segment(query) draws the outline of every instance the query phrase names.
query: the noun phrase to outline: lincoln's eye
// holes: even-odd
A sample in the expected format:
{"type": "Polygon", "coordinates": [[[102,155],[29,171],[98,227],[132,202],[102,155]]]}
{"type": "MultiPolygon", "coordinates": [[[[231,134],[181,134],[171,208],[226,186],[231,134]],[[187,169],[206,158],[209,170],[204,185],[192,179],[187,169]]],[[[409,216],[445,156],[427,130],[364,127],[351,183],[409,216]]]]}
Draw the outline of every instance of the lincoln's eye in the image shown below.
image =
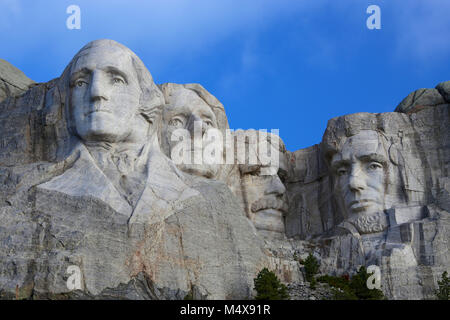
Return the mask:
{"type": "Polygon", "coordinates": [[[286,181],[287,177],[287,173],[285,171],[281,170],[279,170],[278,173],[278,175],[280,179],[283,183],[286,181]]]}
{"type": "Polygon", "coordinates": [[[339,168],[337,171],[337,175],[339,176],[343,176],[343,175],[347,174],[347,169],[343,168],[339,168]]]}
{"type": "Polygon", "coordinates": [[[88,83],[83,80],[77,80],[75,84],[76,84],[77,87],[82,87],[86,84],[88,83]]]}

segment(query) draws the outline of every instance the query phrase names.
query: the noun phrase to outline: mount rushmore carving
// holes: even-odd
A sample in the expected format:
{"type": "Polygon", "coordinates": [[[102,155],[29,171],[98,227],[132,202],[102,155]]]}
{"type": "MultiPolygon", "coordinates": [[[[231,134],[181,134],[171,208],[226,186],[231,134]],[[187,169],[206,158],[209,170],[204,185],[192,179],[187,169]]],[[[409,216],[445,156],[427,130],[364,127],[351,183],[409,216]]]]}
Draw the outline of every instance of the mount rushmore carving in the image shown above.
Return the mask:
{"type": "Polygon", "coordinates": [[[440,274],[450,267],[450,170],[449,82],[439,84],[436,89],[421,89],[407,97],[394,112],[377,114],[359,113],[331,119],[320,144],[293,152],[287,151],[278,134],[252,130],[230,130],[224,106],[200,84],[156,84],[146,66],[131,50],[112,40],[97,40],[87,44],[75,55],[60,77],[45,83],[34,83],[10,66],[2,68],[1,79],[22,78],[14,91],[5,89],[0,106],[0,298],[89,298],[182,299],[190,292],[197,299],[244,299],[253,297],[253,279],[264,266],[274,270],[284,282],[303,282],[304,277],[296,256],[304,256],[312,252],[321,262],[321,272],[339,275],[354,272],[361,266],[377,265],[381,268],[382,291],[391,299],[431,299],[440,274]],[[68,266],[78,266],[82,274],[82,288],[74,291],[67,288],[68,266]]]}

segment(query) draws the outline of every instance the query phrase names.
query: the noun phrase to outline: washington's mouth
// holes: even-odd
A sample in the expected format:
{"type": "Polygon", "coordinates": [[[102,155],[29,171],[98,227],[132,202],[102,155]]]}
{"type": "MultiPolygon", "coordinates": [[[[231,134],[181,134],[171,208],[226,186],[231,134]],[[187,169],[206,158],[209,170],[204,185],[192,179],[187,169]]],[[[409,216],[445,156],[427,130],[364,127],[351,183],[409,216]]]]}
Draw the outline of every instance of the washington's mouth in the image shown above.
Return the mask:
{"type": "Polygon", "coordinates": [[[100,113],[98,112],[108,113],[112,113],[111,111],[104,109],[100,109],[102,110],[96,110],[90,111],[86,113],[86,116],[88,116],[94,113],[100,113]]]}

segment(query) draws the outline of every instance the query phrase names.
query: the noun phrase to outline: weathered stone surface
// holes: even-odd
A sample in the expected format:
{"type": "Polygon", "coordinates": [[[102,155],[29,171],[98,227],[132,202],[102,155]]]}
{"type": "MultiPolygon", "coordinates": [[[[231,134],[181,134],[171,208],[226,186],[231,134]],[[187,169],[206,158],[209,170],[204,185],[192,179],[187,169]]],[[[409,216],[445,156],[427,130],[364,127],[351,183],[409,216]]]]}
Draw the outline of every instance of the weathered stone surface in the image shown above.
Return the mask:
{"type": "Polygon", "coordinates": [[[303,266],[298,262],[312,252],[320,262],[320,274],[354,274],[362,264],[380,266],[382,288],[389,299],[433,299],[438,278],[450,265],[450,127],[449,82],[440,83],[435,89],[421,89],[409,95],[392,113],[358,113],[330,119],[322,143],[290,153],[276,134],[262,135],[262,140],[250,140],[255,130],[227,132],[228,123],[223,105],[199,84],[156,84],[142,61],[129,49],[111,40],[99,40],[90,43],[79,51],[58,79],[35,85],[6,63],[0,63],[2,82],[6,71],[15,89],[2,90],[9,96],[0,103],[0,298],[11,299],[182,299],[189,293],[196,299],[247,299],[253,296],[253,278],[266,266],[288,285],[294,299],[320,299],[329,297],[329,289],[320,287],[316,292],[307,290],[303,266]],[[224,145],[212,144],[223,163],[178,164],[170,151],[178,145],[170,141],[174,129],[195,133],[194,122],[200,122],[200,135],[188,140],[189,149],[207,138],[211,130],[218,130],[224,139],[224,145]],[[82,277],[82,289],[73,291],[67,287],[68,266],[79,266],[82,277]],[[270,162],[258,152],[270,149],[270,162]]]}
{"type": "Polygon", "coordinates": [[[4,100],[9,97],[13,97],[21,94],[28,90],[35,82],[30,79],[21,71],[12,65],[8,62],[0,58],[0,103],[4,100]]]}
{"type": "Polygon", "coordinates": [[[440,90],[436,89],[420,89],[415,91],[410,94],[399,104],[395,110],[396,112],[411,113],[421,109],[428,106],[434,106],[446,103],[442,94],[440,93],[445,91],[440,90]]]}
{"type": "Polygon", "coordinates": [[[279,137],[273,134],[269,134],[258,132],[254,130],[238,130],[233,132],[233,136],[236,140],[236,155],[244,155],[241,163],[237,158],[239,170],[240,192],[242,192],[243,206],[247,216],[253,223],[261,235],[269,239],[285,239],[285,218],[288,208],[288,201],[285,188],[283,181],[287,178],[288,168],[285,145],[279,137]],[[259,156],[258,151],[262,149],[261,145],[268,145],[268,153],[276,155],[276,161],[272,162],[266,161],[259,156]]]}
{"type": "Polygon", "coordinates": [[[383,290],[389,299],[432,299],[437,280],[449,266],[448,236],[450,232],[448,222],[450,215],[448,208],[448,179],[450,123],[448,103],[420,109],[408,114],[396,113],[371,114],[361,113],[330,119],[321,145],[293,153],[292,172],[288,186],[288,194],[300,197],[289,210],[290,221],[297,221],[297,226],[286,229],[295,237],[306,238],[312,221],[321,221],[322,231],[316,226],[316,236],[309,239],[316,244],[315,251],[321,260],[321,273],[335,274],[354,273],[362,265],[378,265],[381,269],[383,290]],[[322,170],[312,169],[308,164],[319,157],[315,164],[325,162],[328,166],[321,166],[322,170]],[[303,196],[307,189],[312,184],[311,190],[324,196],[303,196]],[[298,210],[300,203],[306,203],[304,210],[298,210]],[[312,172],[313,180],[307,180],[308,172],[312,172]],[[307,220],[303,213],[308,210],[307,220]]]}
{"type": "Polygon", "coordinates": [[[162,149],[167,156],[173,160],[172,154],[176,155],[180,158],[187,157],[187,160],[177,165],[181,170],[190,174],[217,179],[225,167],[221,163],[207,164],[198,164],[196,160],[203,160],[205,149],[210,148],[212,144],[217,144],[218,157],[223,158],[223,142],[218,144],[218,141],[213,141],[209,140],[208,143],[202,143],[202,140],[207,139],[207,134],[212,131],[208,129],[218,129],[224,138],[226,129],[229,129],[228,122],[223,105],[212,95],[199,84],[184,84],[166,83],[159,86],[164,95],[166,102],[163,112],[162,118],[161,143],[162,149]],[[185,133],[189,135],[183,142],[185,147],[182,151],[184,154],[179,155],[180,151],[176,151],[180,143],[177,132],[181,129],[185,129],[185,133]],[[201,148],[196,147],[199,143],[201,148]],[[186,164],[189,160],[192,163],[186,164]]]}
{"type": "Polygon", "coordinates": [[[66,283],[68,266],[75,265],[81,269],[83,280],[82,292],[73,297],[101,297],[182,299],[189,291],[204,299],[251,298],[254,277],[267,262],[263,244],[228,187],[222,182],[196,179],[184,174],[161,152],[158,140],[159,113],[165,99],[141,61],[128,49],[113,41],[103,40],[90,43],[77,54],[59,79],[33,88],[18,99],[5,101],[0,105],[3,124],[1,169],[2,175],[1,212],[3,220],[0,236],[2,252],[0,286],[3,297],[10,297],[19,292],[21,297],[72,297],[66,283]],[[123,112],[121,105],[128,105],[127,113],[123,112]],[[91,91],[84,91],[89,84],[91,91]]]}
{"type": "Polygon", "coordinates": [[[287,285],[290,297],[290,300],[332,300],[333,296],[332,290],[330,286],[326,284],[320,283],[317,284],[315,289],[311,289],[309,283],[296,283],[294,282],[287,285]]]}
{"type": "Polygon", "coordinates": [[[449,102],[450,104],[450,81],[445,81],[447,82],[443,82],[437,85],[436,88],[448,104],[449,102]]]}

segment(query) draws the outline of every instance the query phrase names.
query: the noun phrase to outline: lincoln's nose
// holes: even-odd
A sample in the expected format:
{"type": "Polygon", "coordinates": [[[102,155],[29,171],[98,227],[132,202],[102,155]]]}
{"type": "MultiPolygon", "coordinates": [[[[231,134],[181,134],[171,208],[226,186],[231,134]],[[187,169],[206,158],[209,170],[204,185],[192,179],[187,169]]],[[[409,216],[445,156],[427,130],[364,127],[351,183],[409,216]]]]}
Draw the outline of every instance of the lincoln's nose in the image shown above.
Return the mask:
{"type": "Polygon", "coordinates": [[[356,167],[352,168],[352,169],[350,173],[349,180],[349,186],[350,190],[354,192],[358,192],[364,190],[366,186],[365,179],[364,181],[363,173],[360,168],[356,167]]]}

